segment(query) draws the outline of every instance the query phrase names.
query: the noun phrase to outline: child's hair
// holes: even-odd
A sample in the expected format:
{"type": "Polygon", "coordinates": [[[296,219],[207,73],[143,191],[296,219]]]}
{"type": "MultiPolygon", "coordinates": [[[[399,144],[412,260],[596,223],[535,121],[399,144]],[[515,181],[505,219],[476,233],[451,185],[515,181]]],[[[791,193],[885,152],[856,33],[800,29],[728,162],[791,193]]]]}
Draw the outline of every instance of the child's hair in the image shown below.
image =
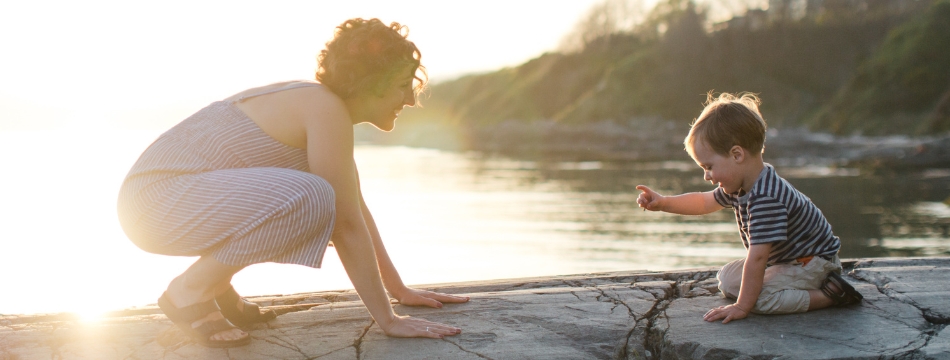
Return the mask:
{"type": "Polygon", "coordinates": [[[413,42],[407,40],[408,28],[396,22],[386,25],[380,20],[375,18],[367,20],[356,18],[347,20],[336,28],[334,38],[326,43],[326,48],[319,53],[318,60],[317,80],[343,99],[370,92],[380,94],[396,77],[411,71],[417,83],[414,89],[415,95],[420,94],[428,79],[425,67],[421,65],[421,53],[413,42]]]}
{"type": "Polygon", "coordinates": [[[759,111],[758,107],[760,100],[755,94],[744,92],[736,95],[728,93],[721,93],[717,98],[711,90],[707,95],[707,100],[704,109],[698,118],[693,122],[689,133],[684,141],[687,151],[691,151],[697,140],[702,141],[714,151],[720,154],[728,154],[733,146],[738,145],[754,154],[764,152],[765,134],[767,126],[759,111]]]}

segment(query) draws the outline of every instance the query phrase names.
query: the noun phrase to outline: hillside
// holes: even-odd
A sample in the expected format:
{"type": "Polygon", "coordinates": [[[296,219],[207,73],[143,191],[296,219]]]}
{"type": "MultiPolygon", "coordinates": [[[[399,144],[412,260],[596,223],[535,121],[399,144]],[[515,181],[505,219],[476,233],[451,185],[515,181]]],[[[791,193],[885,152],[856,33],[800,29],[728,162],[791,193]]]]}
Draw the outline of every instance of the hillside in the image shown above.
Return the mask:
{"type": "Polygon", "coordinates": [[[597,152],[652,152],[657,157],[668,151],[679,151],[685,128],[700,111],[707,91],[753,91],[763,98],[762,110],[771,126],[778,128],[808,127],[812,130],[839,134],[906,135],[936,135],[950,130],[950,99],[950,10],[950,0],[928,1],[867,0],[855,9],[831,0],[795,19],[756,9],[725,22],[710,24],[703,8],[688,0],[669,0],[658,5],[637,26],[590,39],[580,50],[544,54],[519,66],[461,78],[432,85],[424,108],[407,110],[400,120],[407,133],[395,141],[451,143],[466,149],[517,152],[560,152],[579,148],[597,152]],[[874,126],[862,120],[874,117],[874,126]]]}

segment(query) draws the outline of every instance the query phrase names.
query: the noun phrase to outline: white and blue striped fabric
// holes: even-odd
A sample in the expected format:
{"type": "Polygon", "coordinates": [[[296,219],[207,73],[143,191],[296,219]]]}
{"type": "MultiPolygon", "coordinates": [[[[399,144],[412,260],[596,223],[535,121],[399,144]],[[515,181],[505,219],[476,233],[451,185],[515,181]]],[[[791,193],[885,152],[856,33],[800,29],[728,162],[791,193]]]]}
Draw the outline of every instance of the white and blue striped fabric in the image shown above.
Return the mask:
{"type": "MultiPolygon", "coordinates": [[[[230,101],[217,101],[200,110],[159,137],[140,157],[127,176],[121,188],[118,203],[120,223],[129,238],[143,250],[164,255],[209,256],[227,265],[242,266],[264,262],[290,263],[319,268],[332,232],[335,214],[334,191],[325,180],[309,172],[306,150],[284,145],[268,135],[230,101]]],[[[300,83],[300,86],[284,87],[276,91],[304,86],[320,86],[313,83],[300,83]]],[[[273,91],[242,97],[238,101],[273,91]]]]}
{"type": "Polygon", "coordinates": [[[773,243],[768,261],[769,265],[790,262],[796,259],[811,256],[819,256],[829,259],[837,253],[840,247],[840,239],[833,234],[831,225],[811,200],[778,175],[770,164],[766,164],[750,192],[743,194],[726,194],[721,187],[714,190],[714,196],[717,202],[724,207],[733,208],[743,244],[747,248],[752,244],[773,243]]]}

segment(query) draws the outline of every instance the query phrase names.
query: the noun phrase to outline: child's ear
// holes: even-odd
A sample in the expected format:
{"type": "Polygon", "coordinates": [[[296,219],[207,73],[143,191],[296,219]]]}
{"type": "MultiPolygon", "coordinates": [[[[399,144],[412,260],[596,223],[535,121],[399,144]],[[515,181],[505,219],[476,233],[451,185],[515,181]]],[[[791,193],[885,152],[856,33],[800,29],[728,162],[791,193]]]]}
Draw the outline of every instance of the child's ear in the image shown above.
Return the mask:
{"type": "Polygon", "coordinates": [[[733,159],[735,162],[740,163],[744,160],[746,153],[745,149],[738,145],[735,145],[730,149],[729,154],[733,159]]]}

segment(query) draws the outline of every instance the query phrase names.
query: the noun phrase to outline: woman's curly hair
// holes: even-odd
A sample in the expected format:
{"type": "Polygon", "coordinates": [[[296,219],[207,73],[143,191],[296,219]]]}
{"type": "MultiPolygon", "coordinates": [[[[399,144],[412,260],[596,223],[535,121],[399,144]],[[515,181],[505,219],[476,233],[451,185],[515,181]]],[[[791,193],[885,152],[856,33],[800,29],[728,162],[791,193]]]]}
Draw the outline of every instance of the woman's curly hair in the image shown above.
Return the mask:
{"type": "Polygon", "coordinates": [[[316,73],[317,80],[343,99],[371,91],[376,94],[380,94],[396,76],[411,70],[415,80],[414,92],[417,96],[424,88],[428,78],[425,68],[421,64],[421,53],[412,41],[407,40],[408,28],[396,22],[387,25],[375,18],[367,20],[357,18],[346,21],[336,28],[334,38],[326,43],[326,47],[318,56],[318,69],[316,73]]]}

